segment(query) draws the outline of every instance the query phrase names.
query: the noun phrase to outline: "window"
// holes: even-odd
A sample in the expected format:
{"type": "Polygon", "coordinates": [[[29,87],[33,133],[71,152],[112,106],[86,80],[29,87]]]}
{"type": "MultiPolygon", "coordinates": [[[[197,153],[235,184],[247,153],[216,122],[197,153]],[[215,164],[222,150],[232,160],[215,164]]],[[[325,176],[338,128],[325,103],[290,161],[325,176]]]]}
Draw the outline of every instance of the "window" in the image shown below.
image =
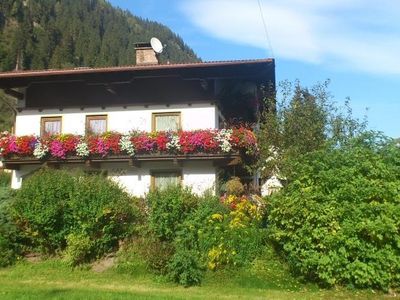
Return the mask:
{"type": "Polygon", "coordinates": [[[46,136],[50,135],[59,134],[61,133],[61,128],[62,118],[60,117],[42,117],[41,120],[41,136],[46,136]]]}
{"type": "Polygon", "coordinates": [[[87,116],[86,119],[86,134],[96,134],[96,135],[104,133],[107,131],[107,116],[105,115],[98,115],[94,116],[87,116]]]}
{"type": "Polygon", "coordinates": [[[182,176],[180,171],[154,171],[153,173],[152,171],[151,182],[151,189],[163,189],[171,185],[180,185],[182,176]]]}
{"type": "Polygon", "coordinates": [[[152,131],[176,131],[181,129],[181,116],[180,112],[173,112],[169,113],[153,113],[152,124],[152,131]]]}

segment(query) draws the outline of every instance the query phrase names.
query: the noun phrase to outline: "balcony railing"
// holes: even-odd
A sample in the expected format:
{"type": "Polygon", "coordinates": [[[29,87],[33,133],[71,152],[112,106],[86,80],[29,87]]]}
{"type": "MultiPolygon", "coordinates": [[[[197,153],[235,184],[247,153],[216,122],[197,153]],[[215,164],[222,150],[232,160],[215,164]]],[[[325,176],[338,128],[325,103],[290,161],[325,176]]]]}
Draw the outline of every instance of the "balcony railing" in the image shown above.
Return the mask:
{"type": "Polygon", "coordinates": [[[154,132],[150,133],[133,131],[128,134],[123,134],[115,132],[108,132],[98,136],[92,135],[84,136],[69,134],[63,134],[44,137],[39,137],[32,135],[18,137],[7,133],[2,133],[0,140],[0,155],[7,168],[15,169],[24,164],[53,163],[67,162],[74,163],[88,163],[126,161],[137,165],[140,161],[163,160],[172,160],[176,162],[184,160],[198,160],[207,159],[224,161],[237,159],[243,153],[250,155],[257,153],[257,145],[255,135],[251,130],[244,128],[233,128],[231,129],[205,130],[170,132],[154,132]]]}

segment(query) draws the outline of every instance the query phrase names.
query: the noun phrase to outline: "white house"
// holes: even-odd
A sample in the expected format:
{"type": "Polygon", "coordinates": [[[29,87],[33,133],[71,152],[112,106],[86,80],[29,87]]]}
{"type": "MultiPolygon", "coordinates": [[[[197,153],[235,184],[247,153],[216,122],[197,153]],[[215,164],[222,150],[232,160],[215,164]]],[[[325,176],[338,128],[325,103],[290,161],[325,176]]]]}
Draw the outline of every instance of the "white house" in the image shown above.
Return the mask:
{"type": "MultiPolygon", "coordinates": [[[[239,172],[240,154],[241,150],[232,143],[231,148],[222,150],[222,145],[207,145],[211,150],[201,145],[192,147],[206,150],[194,150],[186,151],[176,148],[163,149],[156,145],[148,152],[135,148],[135,153],[119,152],[108,155],[80,156],[75,153],[56,158],[48,147],[45,154],[38,154],[39,140],[43,145],[49,141],[45,137],[58,136],[58,140],[64,141],[60,134],[71,134],[82,139],[86,135],[100,136],[106,132],[117,132],[118,140],[134,131],[136,136],[139,132],[168,132],[166,141],[172,144],[172,139],[183,132],[201,131],[204,136],[208,130],[213,133],[212,142],[219,143],[221,134],[216,130],[235,122],[254,122],[262,106],[260,92],[260,86],[275,86],[274,61],[270,59],[179,64],[149,64],[144,54],[141,61],[138,56],[136,66],[96,68],[78,68],[66,70],[19,71],[0,73],[0,87],[18,100],[18,112],[15,119],[14,136],[3,137],[2,159],[5,167],[13,170],[12,188],[19,188],[24,178],[44,165],[59,168],[83,168],[89,171],[101,171],[120,183],[133,195],[142,196],[152,187],[159,187],[166,183],[181,181],[183,185],[191,187],[197,194],[216,187],[218,170],[239,172]]],[[[137,53],[154,50],[143,47],[137,53]]],[[[155,141],[158,134],[147,135],[155,141]]]]}

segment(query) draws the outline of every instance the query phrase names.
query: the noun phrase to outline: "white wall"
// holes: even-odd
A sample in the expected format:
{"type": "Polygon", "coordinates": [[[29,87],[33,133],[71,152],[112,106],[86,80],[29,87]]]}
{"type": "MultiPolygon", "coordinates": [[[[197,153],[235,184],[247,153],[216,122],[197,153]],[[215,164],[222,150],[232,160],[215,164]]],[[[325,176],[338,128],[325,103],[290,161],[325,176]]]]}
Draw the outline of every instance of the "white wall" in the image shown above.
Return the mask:
{"type": "Polygon", "coordinates": [[[181,112],[182,130],[209,129],[217,128],[218,124],[217,113],[218,109],[214,105],[208,104],[176,105],[172,105],[168,107],[159,105],[151,105],[147,108],[143,106],[111,107],[106,107],[104,110],[100,108],[85,108],[83,111],[78,108],[60,110],[56,109],[45,109],[40,112],[37,110],[24,110],[17,114],[15,130],[16,135],[30,135],[28,134],[40,135],[40,124],[41,117],[62,116],[62,133],[84,134],[85,130],[85,121],[87,115],[108,115],[108,130],[124,133],[134,130],[151,131],[152,121],[152,113],[163,112],[181,112]]]}
{"type": "Polygon", "coordinates": [[[193,192],[200,195],[209,190],[215,192],[216,170],[211,161],[192,161],[190,162],[186,162],[180,167],[173,165],[172,162],[156,162],[142,163],[140,168],[129,168],[126,163],[102,165],[103,168],[108,170],[108,176],[113,180],[119,183],[131,194],[135,196],[142,197],[149,192],[151,184],[151,171],[158,170],[178,170],[182,172],[182,183],[183,185],[191,188],[193,192]]]}
{"type": "MultiPolygon", "coordinates": [[[[142,163],[140,168],[134,167],[129,167],[127,163],[103,163],[101,166],[102,169],[107,170],[109,178],[117,182],[131,194],[138,197],[142,197],[149,192],[151,183],[151,171],[156,170],[178,170],[182,172],[182,185],[192,188],[193,193],[201,194],[209,190],[215,192],[216,170],[211,161],[192,161],[188,162],[184,162],[182,166],[177,166],[170,162],[150,162],[142,163]]],[[[12,188],[16,189],[20,188],[23,178],[39,168],[39,166],[22,166],[21,169],[13,172],[12,181],[12,188]]],[[[69,164],[67,163],[61,166],[68,169],[79,168],[84,168],[84,164],[69,164]]]]}
{"type": "MultiPolygon", "coordinates": [[[[86,115],[108,115],[108,130],[124,133],[134,130],[151,131],[152,121],[152,113],[163,112],[181,112],[182,130],[211,129],[218,128],[218,111],[217,107],[208,103],[202,104],[161,106],[151,105],[147,108],[143,106],[112,107],[104,109],[98,108],[86,108],[82,111],[78,108],[61,110],[51,109],[41,111],[35,110],[24,110],[17,114],[15,130],[15,135],[40,135],[40,129],[41,117],[62,116],[62,133],[84,134],[86,115]]],[[[109,177],[118,182],[134,196],[143,196],[149,191],[151,179],[150,171],[154,170],[171,169],[181,169],[183,184],[192,188],[194,192],[200,194],[209,189],[214,189],[216,174],[215,168],[210,161],[185,161],[182,166],[178,167],[169,162],[142,163],[141,168],[131,168],[125,163],[104,163],[100,166],[108,171],[109,177]]],[[[12,188],[20,188],[23,178],[40,166],[21,166],[21,169],[13,172],[12,181],[12,188]]],[[[83,169],[84,165],[64,164],[66,168],[79,167],[83,169]]]]}

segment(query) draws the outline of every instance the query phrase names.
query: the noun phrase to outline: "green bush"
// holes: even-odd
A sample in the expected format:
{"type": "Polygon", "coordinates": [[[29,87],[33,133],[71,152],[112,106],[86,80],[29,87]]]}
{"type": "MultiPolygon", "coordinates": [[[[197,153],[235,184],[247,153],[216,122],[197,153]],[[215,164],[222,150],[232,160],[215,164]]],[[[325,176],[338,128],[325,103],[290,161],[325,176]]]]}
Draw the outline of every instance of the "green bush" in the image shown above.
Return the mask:
{"type": "Polygon", "coordinates": [[[139,215],[134,200],[115,183],[101,176],[83,174],[60,170],[43,169],[37,172],[27,179],[17,193],[13,205],[15,222],[29,240],[31,248],[44,253],[53,253],[65,249],[67,242],[67,237],[70,233],[75,238],[85,236],[89,238],[92,244],[90,251],[91,259],[117,248],[119,240],[132,233],[139,215]]]}
{"type": "Polygon", "coordinates": [[[84,234],[78,234],[72,233],[67,236],[67,247],[64,253],[64,259],[68,265],[72,266],[76,266],[83,263],[87,262],[90,257],[91,251],[93,249],[93,245],[88,236],[84,234]]]}
{"type": "Polygon", "coordinates": [[[197,203],[197,198],[193,195],[189,189],[178,186],[171,185],[164,189],[152,191],[147,195],[146,199],[150,207],[149,220],[149,227],[159,239],[166,241],[172,241],[176,234],[177,229],[186,217],[188,213],[196,207],[197,203]]]}
{"type": "Polygon", "coordinates": [[[68,205],[71,212],[70,220],[73,233],[82,233],[89,237],[93,244],[93,248],[92,255],[96,257],[113,250],[118,246],[118,241],[126,237],[131,234],[138,216],[138,210],[133,199],[114,182],[99,175],[92,175],[90,176],[82,176],[75,178],[75,187],[71,193],[68,205]]]}
{"type": "Polygon", "coordinates": [[[240,180],[240,178],[236,177],[232,177],[231,179],[227,181],[225,185],[226,187],[226,193],[229,195],[234,195],[239,196],[243,194],[244,192],[244,187],[240,180]]]}
{"type": "Polygon", "coordinates": [[[271,237],[280,248],[294,271],[310,279],[326,285],[343,284],[350,284],[357,287],[374,287],[385,289],[392,287],[399,287],[400,277],[400,150],[397,146],[374,135],[365,135],[341,147],[336,146],[306,154],[294,165],[291,181],[282,193],[271,198],[269,212],[269,229],[271,237]]]}
{"type": "Polygon", "coordinates": [[[141,257],[145,260],[147,268],[157,274],[165,275],[168,271],[167,269],[168,263],[174,253],[174,248],[171,242],[161,240],[155,236],[151,232],[138,238],[135,242],[135,246],[139,253],[141,257]]]}
{"type": "Polygon", "coordinates": [[[13,264],[16,260],[21,252],[21,248],[19,245],[19,233],[16,226],[12,221],[11,214],[10,215],[11,194],[12,194],[10,190],[6,188],[0,188],[0,254],[0,267],[2,267],[13,264]]]}
{"type": "Polygon", "coordinates": [[[140,247],[140,243],[136,242],[139,240],[135,238],[131,240],[126,240],[122,247],[118,250],[116,260],[116,270],[121,273],[133,275],[138,276],[148,275],[148,267],[146,263],[141,254],[140,247]]]}
{"type": "Polygon", "coordinates": [[[50,170],[43,169],[37,172],[25,180],[21,188],[16,194],[16,198],[13,204],[15,212],[15,219],[16,223],[34,248],[43,253],[52,253],[65,247],[65,238],[70,231],[71,223],[71,213],[68,206],[68,201],[71,193],[75,187],[75,181],[73,176],[66,171],[50,170]]]}
{"type": "Polygon", "coordinates": [[[183,248],[175,252],[168,264],[168,277],[170,280],[180,284],[186,287],[194,285],[199,285],[204,277],[204,268],[199,261],[198,256],[196,252],[192,250],[188,250],[183,248]]]}
{"type": "MultiPolygon", "coordinates": [[[[211,270],[217,270],[226,266],[237,267],[242,266],[248,263],[261,251],[265,238],[265,230],[262,229],[257,222],[250,222],[245,224],[238,221],[239,215],[244,217],[244,211],[239,211],[235,209],[230,209],[226,206],[221,204],[220,200],[216,197],[209,197],[199,201],[199,207],[188,216],[178,232],[175,241],[175,245],[176,249],[184,249],[197,257],[197,261],[200,267],[198,270],[203,270],[207,268],[211,270]]],[[[194,262],[191,268],[194,269],[194,262]]]]}
{"type": "Polygon", "coordinates": [[[5,170],[0,170],[0,185],[1,187],[5,187],[9,188],[11,183],[11,173],[7,172],[3,171],[5,170]]]}

